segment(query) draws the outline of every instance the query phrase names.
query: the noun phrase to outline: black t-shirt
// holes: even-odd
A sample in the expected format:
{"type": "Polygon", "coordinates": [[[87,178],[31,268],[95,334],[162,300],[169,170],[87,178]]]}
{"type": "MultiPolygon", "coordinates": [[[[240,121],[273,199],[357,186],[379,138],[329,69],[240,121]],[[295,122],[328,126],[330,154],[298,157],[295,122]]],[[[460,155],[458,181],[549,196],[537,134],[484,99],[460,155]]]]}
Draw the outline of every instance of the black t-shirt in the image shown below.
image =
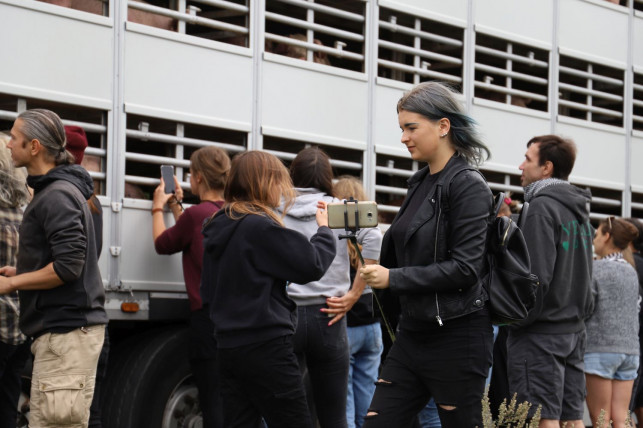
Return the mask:
{"type": "Polygon", "coordinates": [[[363,294],[347,314],[347,324],[349,327],[353,327],[372,324],[378,322],[378,317],[375,316],[373,305],[373,292],[369,293],[363,294]]]}

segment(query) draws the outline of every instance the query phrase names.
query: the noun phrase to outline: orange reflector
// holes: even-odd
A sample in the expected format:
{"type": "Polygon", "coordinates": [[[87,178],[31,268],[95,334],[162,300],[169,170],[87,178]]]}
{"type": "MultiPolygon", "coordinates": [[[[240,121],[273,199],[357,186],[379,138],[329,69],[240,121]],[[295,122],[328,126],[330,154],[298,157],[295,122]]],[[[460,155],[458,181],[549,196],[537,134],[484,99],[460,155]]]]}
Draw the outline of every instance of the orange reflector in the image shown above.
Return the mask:
{"type": "Polygon", "coordinates": [[[131,313],[135,313],[139,311],[139,304],[136,302],[123,302],[121,305],[121,310],[124,312],[131,313]]]}

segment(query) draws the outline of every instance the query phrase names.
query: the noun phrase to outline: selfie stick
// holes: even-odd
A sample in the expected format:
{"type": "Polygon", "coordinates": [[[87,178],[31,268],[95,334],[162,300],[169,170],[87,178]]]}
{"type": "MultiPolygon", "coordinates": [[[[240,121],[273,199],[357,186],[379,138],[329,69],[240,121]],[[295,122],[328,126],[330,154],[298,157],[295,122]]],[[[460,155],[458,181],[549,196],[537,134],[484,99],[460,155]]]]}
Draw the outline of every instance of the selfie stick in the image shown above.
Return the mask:
{"type": "MultiPolygon", "coordinates": [[[[347,200],[344,200],[345,209],[344,212],[344,220],[346,235],[339,235],[339,239],[348,239],[354,247],[357,253],[362,266],[366,264],[365,263],[357,242],[357,233],[359,230],[359,213],[357,206],[358,201],[351,197],[347,200]],[[351,228],[348,221],[348,203],[354,203],[356,207],[355,212],[355,226],[351,228]]],[[[381,304],[375,292],[371,292],[377,305],[383,321],[392,342],[395,342],[395,335],[385,315],[381,304]]],[[[352,283],[350,288],[352,288],[352,283]]]]}

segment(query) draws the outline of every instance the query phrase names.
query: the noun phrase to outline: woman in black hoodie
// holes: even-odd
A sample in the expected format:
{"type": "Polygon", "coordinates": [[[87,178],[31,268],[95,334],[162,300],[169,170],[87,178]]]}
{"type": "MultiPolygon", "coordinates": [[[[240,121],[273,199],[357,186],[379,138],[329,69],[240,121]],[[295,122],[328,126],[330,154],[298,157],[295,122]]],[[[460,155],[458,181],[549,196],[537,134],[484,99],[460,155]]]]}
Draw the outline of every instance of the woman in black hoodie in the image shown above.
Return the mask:
{"type": "Polygon", "coordinates": [[[320,229],[309,239],[299,232],[285,228],[276,210],[283,197],[288,207],[294,198],[294,190],[287,170],[276,157],[265,152],[249,151],[236,156],[232,164],[224,195],[226,205],[204,227],[204,254],[201,293],[204,304],[208,303],[218,345],[225,427],[257,427],[262,416],[271,428],[290,428],[312,427],[301,376],[292,343],[296,318],[296,304],[287,296],[286,287],[289,282],[304,283],[320,279],[335,258],[335,236],[329,228],[325,202],[319,202],[316,218],[320,229]]]}

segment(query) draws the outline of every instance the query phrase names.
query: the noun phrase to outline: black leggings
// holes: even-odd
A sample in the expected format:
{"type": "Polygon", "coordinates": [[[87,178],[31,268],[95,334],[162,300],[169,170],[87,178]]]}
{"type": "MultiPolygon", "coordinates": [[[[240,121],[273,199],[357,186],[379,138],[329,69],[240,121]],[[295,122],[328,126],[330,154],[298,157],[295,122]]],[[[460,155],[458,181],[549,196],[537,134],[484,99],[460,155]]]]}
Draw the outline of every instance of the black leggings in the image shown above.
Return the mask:
{"type": "Polygon", "coordinates": [[[493,334],[488,311],[485,309],[459,318],[445,321],[443,328],[428,322],[424,331],[405,331],[402,321],[398,336],[385,362],[369,411],[377,414],[366,417],[364,428],[410,427],[418,413],[427,403],[432,396],[437,404],[441,423],[444,428],[471,428],[482,425],[482,409],[481,402],[492,357],[493,334]]]}
{"type": "Polygon", "coordinates": [[[219,371],[216,357],[217,353],[217,345],[214,336],[214,326],[209,316],[209,309],[205,307],[192,312],[190,318],[189,343],[189,362],[198,392],[203,419],[203,428],[223,428],[223,407],[220,392],[220,386],[219,371]]]}

